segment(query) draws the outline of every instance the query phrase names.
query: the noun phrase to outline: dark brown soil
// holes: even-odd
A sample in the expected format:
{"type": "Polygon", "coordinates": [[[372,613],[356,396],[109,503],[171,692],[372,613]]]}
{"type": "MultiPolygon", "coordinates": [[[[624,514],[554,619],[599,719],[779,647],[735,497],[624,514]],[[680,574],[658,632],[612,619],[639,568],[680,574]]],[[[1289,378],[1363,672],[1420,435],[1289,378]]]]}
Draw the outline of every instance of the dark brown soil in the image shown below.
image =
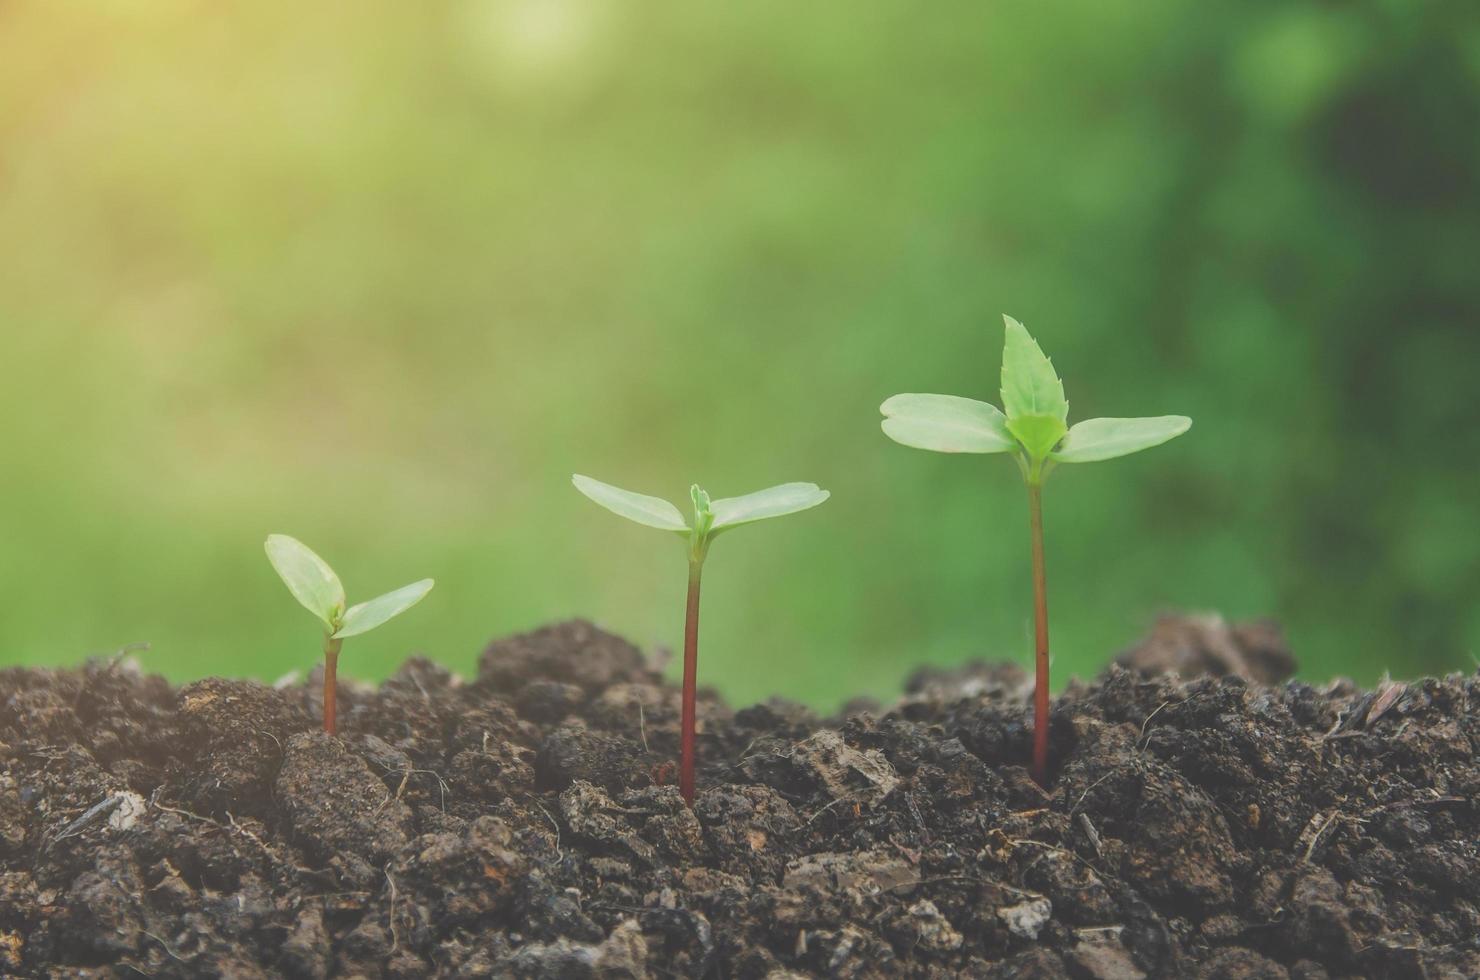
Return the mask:
{"type": "Polygon", "coordinates": [[[701,695],[700,793],[691,812],[672,786],[679,696],[628,643],[577,621],[493,644],[471,683],[414,659],[378,689],[341,687],[341,738],[318,733],[314,681],[281,689],[213,678],[176,689],[114,661],[71,671],[0,671],[0,975],[7,977],[914,977],[1269,978],[1480,976],[1480,676],[1455,676],[1362,692],[1349,684],[1265,686],[1291,668],[1276,632],[1206,620],[1170,620],[1091,685],[1072,685],[1054,706],[1054,779],[1046,794],[1026,776],[1028,683],[1012,665],[917,673],[893,707],[860,705],[836,720],[780,700],[736,711],[701,695]],[[1185,681],[1158,671],[1165,664],[1212,674],[1185,681]]]}

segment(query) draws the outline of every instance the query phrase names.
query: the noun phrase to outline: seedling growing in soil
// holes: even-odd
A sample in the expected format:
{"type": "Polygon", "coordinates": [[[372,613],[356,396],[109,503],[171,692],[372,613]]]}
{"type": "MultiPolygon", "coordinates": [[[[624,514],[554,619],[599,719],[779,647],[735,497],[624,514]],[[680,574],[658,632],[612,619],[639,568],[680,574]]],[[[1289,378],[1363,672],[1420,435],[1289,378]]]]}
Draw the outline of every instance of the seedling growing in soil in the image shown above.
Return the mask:
{"type": "Polygon", "coordinates": [[[573,486],[594,502],[628,520],[679,535],[687,543],[689,562],[681,716],[680,791],[685,802],[691,805],[694,797],[695,705],[701,571],[711,543],[718,535],[741,525],[811,509],[828,499],[830,493],[811,483],[787,483],[739,497],[714,500],[696,484],[690,488],[693,517],[687,521],[677,507],[666,500],[627,491],[578,474],[573,476],[573,486]]]}
{"type": "Polygon", "coordinates": [[[1058,464],[1095,462],[1129,454],[1159,445],[1187,431],[1192,421],[1184,415],[1138,418],[1098,418],[1067,426],[1068,407],[1062,383],[1049,360],[1019,321],[1004,315],[1006,330],[1001,377],[1003,413],[992,404],[963,397],[934,394],[901,394],[890,398],[881,405],[884,433],[905,446],[947,453],[1009,453],[1016,461],[1028,488],[1035,611],[1036,679],[1034,713],[1033,775],[1041,785],[1046,779],[1048,737],[1049,643],[1040,492],[1045,479],[1058,464]]]}
{"type": "Polygon", "coordinates": [[[348,608],[344,589],[337,575],[324,560],[300,541],[286,535],[274,534],[267,538],[265,547],[268,558],[286,586],[299,602],[322,621],[325,627],[324,653],[325,659],[323,702],[324,729],[332,735],[336,729],[336,697],[337,661],[343,640],[370,631],[415,605],[433,588],[434,580],[425,579],[348,608]]]}

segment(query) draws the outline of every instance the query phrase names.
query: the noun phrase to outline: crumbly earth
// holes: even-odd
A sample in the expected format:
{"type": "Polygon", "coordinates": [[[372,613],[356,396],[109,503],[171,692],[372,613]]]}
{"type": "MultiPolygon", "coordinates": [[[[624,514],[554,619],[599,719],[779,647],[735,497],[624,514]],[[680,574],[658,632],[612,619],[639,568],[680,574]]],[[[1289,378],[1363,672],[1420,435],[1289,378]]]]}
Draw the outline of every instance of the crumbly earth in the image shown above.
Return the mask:
{"type": "Polygon", "coordinates": [[[318,732],[316,680],[281,688],[215,678],[174,688],[117,660],[65,671],[0,671],[0,974],[6,977],[315,978],[527,977],[536,978],[1065,977],[1095,980],[1480,976],[1480,675],[1358,689],[1349,684],[1262,683],[1290,668],[1275,631],[1205,619],[1173,619],[1091,684],[1073,684],[1054,705],[1052,786],[1041,792],[1022,767],[1029,747],[1026,677],[1012,665],[919,672],[890,708],[858,703],[833,720],[780,700],[733,711],[712,695],[701,696],[700,793],[691,811],[672,786],[679,696],[627,642],[578,621],[493,643],[471,683],[415,659],[377,689],[342,685],[340,737],[318,732]],[[1161,667],[1208,672],[1186,680],[1161,667]]]}

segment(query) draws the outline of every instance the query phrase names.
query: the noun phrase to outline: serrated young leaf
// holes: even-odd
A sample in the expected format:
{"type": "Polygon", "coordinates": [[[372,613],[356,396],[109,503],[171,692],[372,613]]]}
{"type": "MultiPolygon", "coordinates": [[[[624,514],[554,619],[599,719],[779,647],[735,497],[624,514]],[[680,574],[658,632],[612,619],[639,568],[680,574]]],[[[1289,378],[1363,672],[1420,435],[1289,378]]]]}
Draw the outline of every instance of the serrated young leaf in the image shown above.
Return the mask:
{"type": "Polygon", "coordinates": [[[690,494],[694,512],[696,516],[712,514],[710,495],[698,485],[691,485],[690,494]]]}
{"type": "Polygon", "coordinates": [[[1008,420],[1007,427],[1022,445],[1031,459],[1041,460],[1048,456],[1067,432],[1064,422],[1058,416],[1035,414],[1017,416],[1008,420]]]}
{"type": "Polygon", "coordinates": [[[583,494],[606,509],[636,523],[659,529],[684,533],[689,532],[689,526],[676,506],[660,498],[639,494],[616,487],[576,473],[572,478],[573,485],[583,494]]]}
{"type": "Polygon", "coordinates": [[[692,484],[690,494],[693,510],[693,518],[690,530],[691,545],[696,545],[700,549],[694,553],[702,557],[704,552],[703,543],[709,538],[714,521],[710,495],[697,484],[692,484]]]}
{"type": "Polygon", "coordinates": [[[1011,451],[1016,445],[1002,412],[989,403],[958,396],[934,394],[905,393],[888,398],[879,408],[886,417],[881,424],[883,431],[893,440],[909,447],[948,453],[993,453],[1011,451]]]}
{"type": "Polygon", "coordinates": [[[1004,314],[1005,334],[1001,374],[1001,392],[1005,414],[1009,420],[1022,416],[1039,415],[1055,417],[1062,424],[1067,424],[1068,405],[1062,384],[1051,363],[1020,322],[1004,314]]]}
{"type": "Polygon", "coordinates": [[[341,639],[363,634],[405,611],[423,599],[434,586],[434,579],[424,579],[349,608],[342,617],[342,625],[334,634],[335,638],[341,639]]]}
{"type": "Polygon", "coordinates": [[[1070,428],[1059,449],[1052,454],[1052,460],[1065,463],[1079,463],[1100,461],[1127,455],[1162,444],[1188,431],[1193,421],[1183,415],[1139,418],[1098,418],[1078,423],[1070,428]]]}
{"type": "Polygon", "coordinates": [[[300,541],[287,535],[272,534],[266,539],[265,550],[270,562],[292,594],[303,606],[320,619],[332,630],[343,613],[346,601],[344,589],[338,577],[324,560],[300,541]]]}
{"type": "Polygon", "coordinates": [[[715,500],[710,505],[714,520],[712,527],[713,533],[740,525],[799,512],[819,505],[828,499],[831,494],[812,483],[797,482],[780,485],[738,497],[715,500]]]}

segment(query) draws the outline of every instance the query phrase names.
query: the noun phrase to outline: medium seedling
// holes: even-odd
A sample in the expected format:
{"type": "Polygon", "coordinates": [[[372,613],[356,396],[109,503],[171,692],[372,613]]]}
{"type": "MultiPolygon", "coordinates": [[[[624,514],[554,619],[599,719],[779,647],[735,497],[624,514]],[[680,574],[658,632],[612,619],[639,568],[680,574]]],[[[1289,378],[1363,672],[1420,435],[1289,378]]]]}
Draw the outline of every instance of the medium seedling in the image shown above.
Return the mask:
{"type": "Polygon", "coordinates": [[[1032,772],[1039,785],[1045,784],[1048,752],[1049,672],[1048,621],[1040,496],[1044,480],[1058,464],[1095,462],[1129,454],[1159,445],[1187,431],[1192,421],[1184,416],[1092,419],[1067,427],[1068,405],[1061,382],[1049,360],[1021,323],[1004,315],[1006,330],[1001,376],[1001,395],[1004,412],[991,404],[963,397],[934,394],[899,394],[882,404],[884,433],[905,446],[947,453],[1009,453],[1016,461],[1028,488],[1035,615],[1036,675],[1032,772]]]}
{"type": "Polygon", "coordinates": [[[679,785],[682,798],[691,806],[694,798],[695,708],[701,571],[711,543],[717,536],[738,526],[813,508],[828,499],[829,493],[810,483],[788,483],[739,497],[713,500],[697,485],[691,486],[692,519],[687,521],[677,507],[666,500],[624,490],[581,475],[573,475],[573,483],[578,490],[597,504],[631,521],[679,535],[688,546],[689,568],[683,672],[679,785]]]}
{"type": "Polygon", "coordinates": [[[337,660],[344,639],[368,632],[408,609],[424,598],[434,585],[433,579],[425,579],[348,608],[344,589],[337,575],[324,560],[300,541],[286,535],[274,534],[267,538],[265,547],[268,558],[288,589],[301,604],[322,621],[325,627],[324,651],[325,663],[323,702],[324,730],[333,735],[336,729],[336,702],[337,660]]]}

